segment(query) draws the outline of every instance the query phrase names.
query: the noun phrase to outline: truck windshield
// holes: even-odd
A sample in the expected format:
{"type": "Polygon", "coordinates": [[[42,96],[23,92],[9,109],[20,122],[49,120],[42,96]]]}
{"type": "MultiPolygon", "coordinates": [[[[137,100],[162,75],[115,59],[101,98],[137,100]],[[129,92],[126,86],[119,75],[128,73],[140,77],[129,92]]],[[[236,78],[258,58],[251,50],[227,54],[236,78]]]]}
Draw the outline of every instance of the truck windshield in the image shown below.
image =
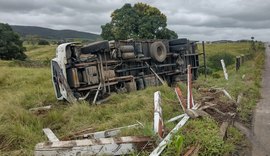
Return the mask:
{"type": "Polygon", "coordinates": [[[60,80],[59,78],[61,71],[61,70],[57,62],[53,61],[51,63],[52,71],[53,85],[54,85],[57,98],[60,98],[62,96],[60,91],[59,82],[58,80],[60,80]]]}

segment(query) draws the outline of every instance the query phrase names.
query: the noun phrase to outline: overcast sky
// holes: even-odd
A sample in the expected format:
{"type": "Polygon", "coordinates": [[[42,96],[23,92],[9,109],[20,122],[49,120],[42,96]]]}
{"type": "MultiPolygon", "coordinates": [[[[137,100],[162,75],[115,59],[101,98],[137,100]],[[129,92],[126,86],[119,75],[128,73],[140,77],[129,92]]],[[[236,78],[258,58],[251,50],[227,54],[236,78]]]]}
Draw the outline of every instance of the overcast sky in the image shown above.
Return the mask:
{"type": "Polygon", "coordinates": [[[112,11],[123,6],[124,3],[129,3],[133,4],[139,2],[143,2],[156,7],[167,16],[168,27],[176,32],[179,37],[186,37],[197,40],[213,40],[230,39],[234,40],[243,39],[249,39],[253,35],[257,40],[270,41],[270,0],[165,0],[152,0],[140,1],[134,0],[130,1],[122,0],[0,0],[0,22],[7,23],[14,25],[26,25],[46,27],[56,29],[72,29],[76,30],[96,33],[100,34],[101,30],[100,26],[110,21],[110,15],[112,11]]]}

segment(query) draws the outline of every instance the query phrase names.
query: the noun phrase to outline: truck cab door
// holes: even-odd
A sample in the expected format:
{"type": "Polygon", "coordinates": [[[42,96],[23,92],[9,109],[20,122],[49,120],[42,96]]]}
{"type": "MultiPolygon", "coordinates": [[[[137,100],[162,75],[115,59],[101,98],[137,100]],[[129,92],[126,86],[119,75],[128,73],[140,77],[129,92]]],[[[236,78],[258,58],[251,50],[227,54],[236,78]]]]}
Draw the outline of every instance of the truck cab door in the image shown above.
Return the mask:
{"type": "Polygon", "coordinates": [[[66,99],[68,102],[73,103],[77,101],[77,100],[74,96],[72,91],[69,86],[67,82],[67,80],[62,71],[62,70],[59,65],[55,60],[53,60],[51,61],[51,65],[52,79],[54,88],[56,97],[59,101],[60,100],[66,99]]]}

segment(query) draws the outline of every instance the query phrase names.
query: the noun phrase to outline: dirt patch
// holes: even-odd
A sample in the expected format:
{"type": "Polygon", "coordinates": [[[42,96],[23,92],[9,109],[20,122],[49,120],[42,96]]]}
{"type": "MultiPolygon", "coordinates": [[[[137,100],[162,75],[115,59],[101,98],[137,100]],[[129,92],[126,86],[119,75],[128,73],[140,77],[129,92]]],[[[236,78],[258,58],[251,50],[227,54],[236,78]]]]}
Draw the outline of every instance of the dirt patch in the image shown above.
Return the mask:
{"type": "Polygon", "coordinates": [[[202,89],[201,88],[197,90],[199,90],[201,94],[201,99],[198,100],[201,101],[201,107],[204,107],[209,106],[209,107],[204,109],[204,111],[208,113],[212,117],[219,123],[230,120],[235,116],[237,110],[237,106],[236,103],[227,97],[224,96],[223,92],[217,89],[210,89],[206,88],[202,89]]]}

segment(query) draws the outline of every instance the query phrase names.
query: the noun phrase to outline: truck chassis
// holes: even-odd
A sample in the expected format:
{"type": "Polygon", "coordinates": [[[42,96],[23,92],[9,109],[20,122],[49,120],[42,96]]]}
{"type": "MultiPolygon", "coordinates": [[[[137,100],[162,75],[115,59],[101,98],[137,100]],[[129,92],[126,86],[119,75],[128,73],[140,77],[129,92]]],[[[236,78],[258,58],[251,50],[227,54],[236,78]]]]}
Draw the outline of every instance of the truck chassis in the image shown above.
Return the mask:
{"type": "Polygon", "coordinates": [[[133,40],[111,41],[99,41],[86,45],[82,45],[75,43],[65,43],[58,46],[56,50],[56,57],[51,62],[52,76],[56,97],[59,100],[66,100],[70,102],[74,102],[78,100],[83,100],[87,99],[92,100],[94,104],[98,99],[101,99],[113,92],[129,92],[143,89],[150,86],[156,86],[161,84],[165,81],[170,85],[172,85],[179,81],[186,79],[187,65],[192,65],[192,76],[195,80],[198,76],[198,72],[199,62],[197,46],[195,41],[191,41],[185,38],[179,38],[181,39],[167,40],[133,40]]]}

